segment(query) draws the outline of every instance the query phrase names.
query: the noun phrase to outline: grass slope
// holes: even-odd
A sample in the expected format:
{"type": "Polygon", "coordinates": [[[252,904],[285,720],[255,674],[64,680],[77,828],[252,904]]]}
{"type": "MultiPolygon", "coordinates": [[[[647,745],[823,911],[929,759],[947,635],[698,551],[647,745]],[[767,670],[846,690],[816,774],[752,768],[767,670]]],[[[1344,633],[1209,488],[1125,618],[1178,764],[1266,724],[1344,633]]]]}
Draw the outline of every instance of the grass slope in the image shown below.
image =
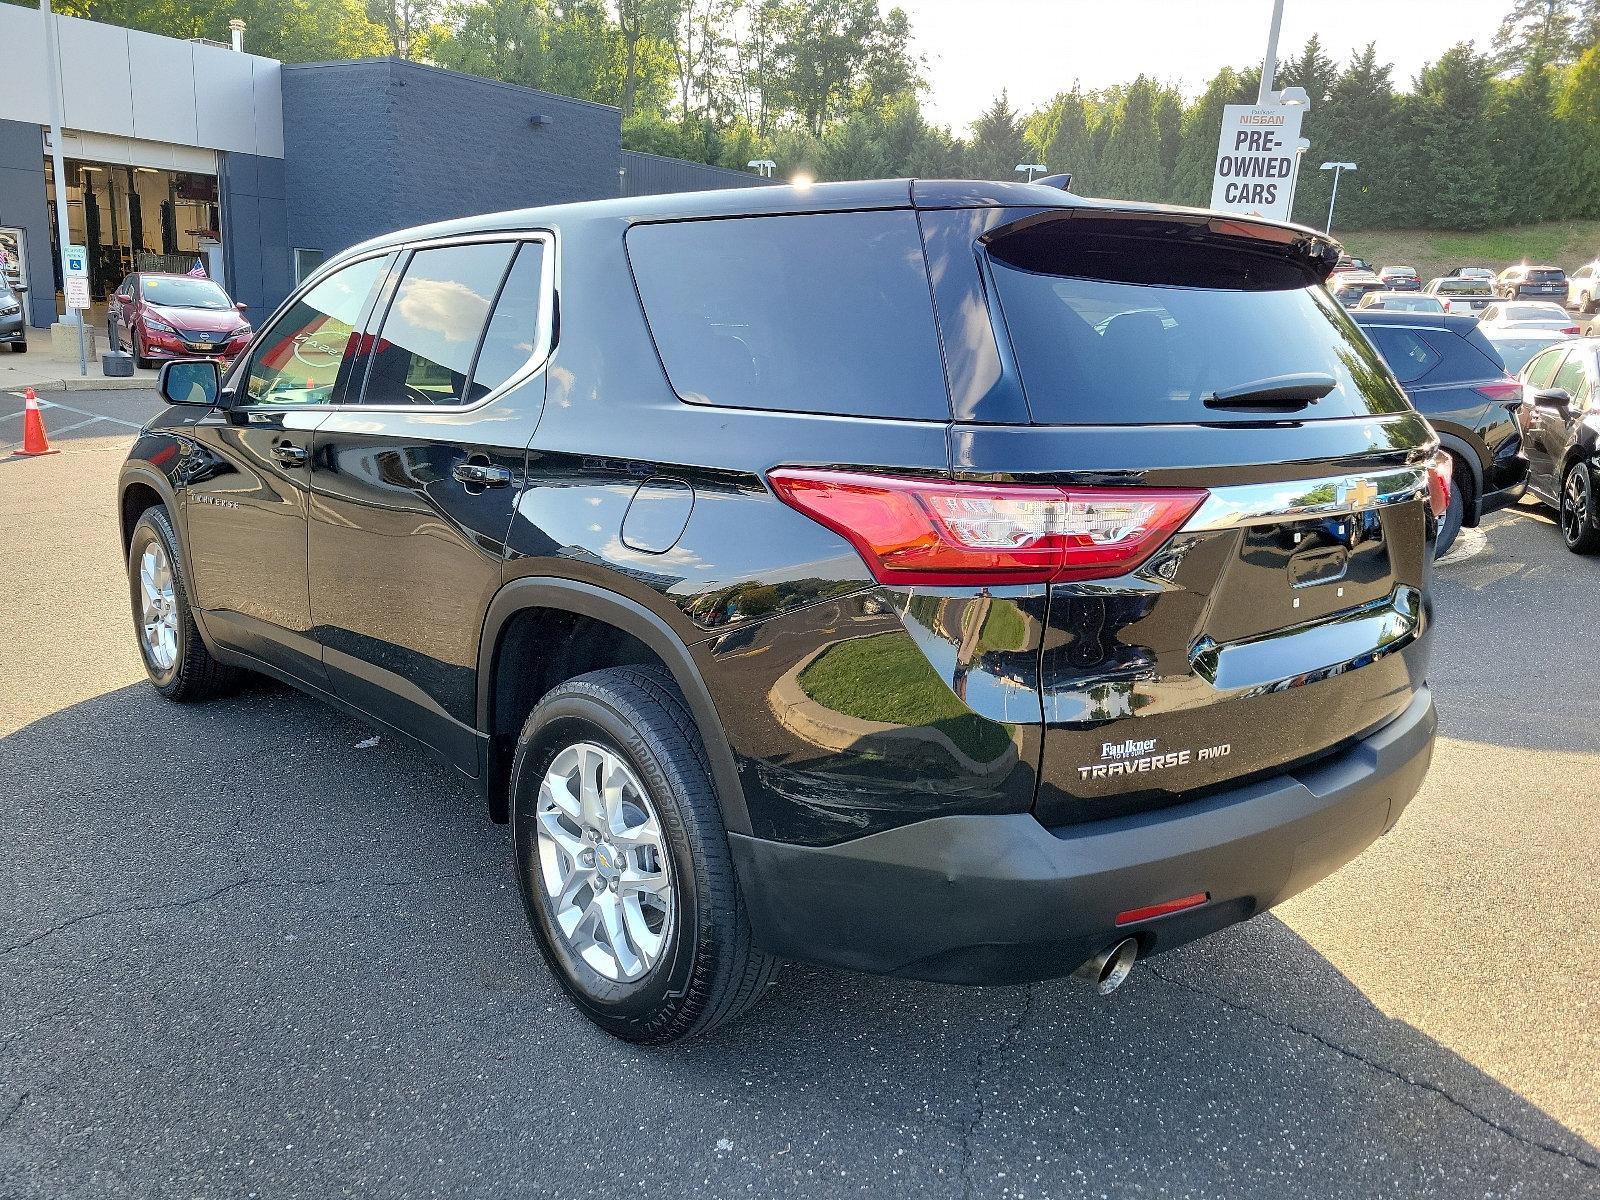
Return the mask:
{"type": "Polygon", "coordinates": [[[1521,261],[1556,265],[1570,272],[1600,255],[1600,221],[1571,221],[1502,228],[1472,233],[1423,230],[1380,230],[1360,231],[1335,229],[1334,234],[1350,252],[1376,265],[1401,264],[1415,266],[1424,281],[1462,265],[1482,265],[1498,269],[1521,261]]]}

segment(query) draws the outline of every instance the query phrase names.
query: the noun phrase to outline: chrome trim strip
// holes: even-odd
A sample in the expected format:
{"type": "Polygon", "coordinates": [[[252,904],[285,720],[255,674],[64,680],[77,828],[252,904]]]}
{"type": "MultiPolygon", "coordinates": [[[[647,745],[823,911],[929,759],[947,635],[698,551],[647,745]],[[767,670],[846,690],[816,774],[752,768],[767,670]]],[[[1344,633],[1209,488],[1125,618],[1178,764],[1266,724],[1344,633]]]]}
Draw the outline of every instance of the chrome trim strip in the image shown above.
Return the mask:
{"type": "Polygon", "coordinates": [[[1428,497],[1427,468],[1418,465],[1398,468],[1276,483],[1229,486],[1214,488],[1180,531],[1186,533],[1215,531],[1289,520],[1322,519],[1428,497]]]}

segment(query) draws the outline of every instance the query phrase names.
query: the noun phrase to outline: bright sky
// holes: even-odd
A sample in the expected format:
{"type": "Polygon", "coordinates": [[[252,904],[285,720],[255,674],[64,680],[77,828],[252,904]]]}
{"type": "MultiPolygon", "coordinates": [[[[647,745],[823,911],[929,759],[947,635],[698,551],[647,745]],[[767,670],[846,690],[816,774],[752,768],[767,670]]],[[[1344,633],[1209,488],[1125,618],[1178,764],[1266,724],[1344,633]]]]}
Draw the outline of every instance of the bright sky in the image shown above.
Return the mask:
{"type": "MultiPolygon", "coordinates": [[[[935,123],[951,125],[959,135],[1004,86],[1016,107],[1027,112],[1078,81],[1086,90],[1131,80],[1140,72],[1177,85],[1191,97],[1224,65],[1246,66],[1263,57],[1273,3],[1264,0],[880,0],[884,8],[896,3],[908,12],[920,49],[929,59],[928,115],[935,123]]],[[[1286,0],[1279,58],[1294,54],[1314,31],[1337,62],[1370,41],[1376,41],[1380,60],[1395,63],[1395,82],[1406,89],[1422,66],[1458,40],[1472,40],[1485,51],[1511,0],[1286,0]]]]}

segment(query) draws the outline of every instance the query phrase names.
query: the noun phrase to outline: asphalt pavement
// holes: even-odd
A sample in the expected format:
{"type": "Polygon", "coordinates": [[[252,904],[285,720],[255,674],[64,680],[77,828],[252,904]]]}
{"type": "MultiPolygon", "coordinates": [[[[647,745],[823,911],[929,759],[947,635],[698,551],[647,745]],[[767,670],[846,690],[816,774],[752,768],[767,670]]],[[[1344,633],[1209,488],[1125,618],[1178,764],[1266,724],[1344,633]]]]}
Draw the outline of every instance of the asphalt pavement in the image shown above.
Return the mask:
{"type": "Polygon", "coordinates": [[[0,647],[0,1197],[154,1196],[865,1196],[1567,1197],[1600,1195],[1600,689],[1595,688],[1600,562],[1568,555],[1546,513],[1529,503],[1493,517],[1439,570],[1434,680],[1444,728],[1428,783],[1394,831],[1354,863],[1271,914],[1145,964],[1108,1000],[1069,982],[965,990],[792,966],[747,1020],[700,1041],[648,1052],[609,1039],[573,1013],[539,959],[522,917],[505,833],[446,767],[286,688],[264,683],[201,708],[166,705],[142,682],[115,533],[114,474],[151,395],[69,393],[46,416],[59,456],[14,460],[21,401],[0,392],[0,552],[6,601],[0,647]]]}

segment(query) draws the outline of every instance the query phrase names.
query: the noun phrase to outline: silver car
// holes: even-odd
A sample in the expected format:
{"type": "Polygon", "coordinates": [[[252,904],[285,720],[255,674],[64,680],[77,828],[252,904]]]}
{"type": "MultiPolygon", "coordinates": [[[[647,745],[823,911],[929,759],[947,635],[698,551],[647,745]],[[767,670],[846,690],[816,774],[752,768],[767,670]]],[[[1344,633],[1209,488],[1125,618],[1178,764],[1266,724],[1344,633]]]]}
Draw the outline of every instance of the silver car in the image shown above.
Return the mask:
{"type": "Polygon", "coordinates": [[[0,344],[8,345],[13,353],[21,353],[27,350],[27,324],[23,301],[19,291],[0,281],[0,344]]]}

